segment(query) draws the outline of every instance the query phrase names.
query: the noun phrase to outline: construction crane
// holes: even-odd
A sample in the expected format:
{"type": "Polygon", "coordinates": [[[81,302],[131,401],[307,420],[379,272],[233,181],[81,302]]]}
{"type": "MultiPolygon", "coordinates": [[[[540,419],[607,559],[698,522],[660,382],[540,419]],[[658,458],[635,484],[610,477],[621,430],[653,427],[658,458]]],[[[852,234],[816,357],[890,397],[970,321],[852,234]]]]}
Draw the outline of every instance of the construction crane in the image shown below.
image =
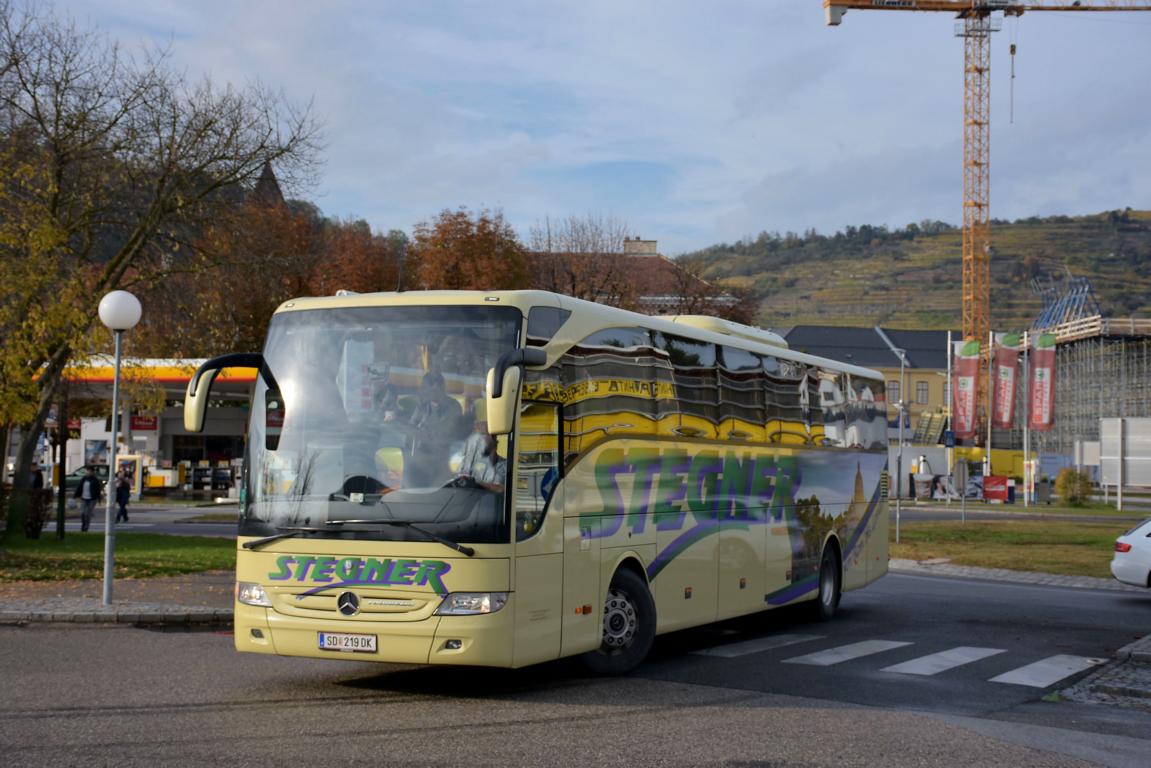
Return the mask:
{"type": "Polygon", "coordinates": [[[827,25],[838,26],[847,10],[940,11],[954,13],[961,23],[956,25],[956,34],[964,39],[964,98],[962,280],[962,331],[965,339],[985,342],[990,329],[990,255],[989,174],[990,145],[990,35],[1002,20],[991,15],[1017,16],[1034,11],[1085,12],[1151,11],[1151,3],[1131,0],[1034,0],[1027,2],[1012,0],[823,0],[827,25]]]}

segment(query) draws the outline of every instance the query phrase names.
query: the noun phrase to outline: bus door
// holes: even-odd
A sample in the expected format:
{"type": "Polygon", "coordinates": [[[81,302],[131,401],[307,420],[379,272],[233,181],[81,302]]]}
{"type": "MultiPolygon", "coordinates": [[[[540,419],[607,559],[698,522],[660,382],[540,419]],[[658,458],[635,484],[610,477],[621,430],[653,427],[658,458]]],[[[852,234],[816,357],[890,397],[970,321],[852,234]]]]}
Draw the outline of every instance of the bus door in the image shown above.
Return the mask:
{"type": "Polygon", "coordinates": [[[564,522],[560,500],[554,497],[560,471],[560,416],[558,403],[524,402],[520,410],[519,434],[516,445],[513,505],[515,543],[515,601],[516,623],[514,665],[520,666],[556,658],[560,655],[560,646],[563,604],[564,522]]]}

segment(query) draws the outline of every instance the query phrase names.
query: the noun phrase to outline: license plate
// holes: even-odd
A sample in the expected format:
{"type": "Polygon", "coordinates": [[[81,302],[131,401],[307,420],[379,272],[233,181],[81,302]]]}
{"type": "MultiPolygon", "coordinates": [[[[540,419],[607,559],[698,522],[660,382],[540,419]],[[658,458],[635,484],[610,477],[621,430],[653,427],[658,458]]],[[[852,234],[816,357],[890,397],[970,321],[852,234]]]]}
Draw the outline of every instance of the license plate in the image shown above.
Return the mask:
{"type": "Polygon", "coordinates": [[[375,653],[377,649],[377,635],[341,633],[318,632],[318,646],[322,650],[345,652],[352,652],[375,653]]]}

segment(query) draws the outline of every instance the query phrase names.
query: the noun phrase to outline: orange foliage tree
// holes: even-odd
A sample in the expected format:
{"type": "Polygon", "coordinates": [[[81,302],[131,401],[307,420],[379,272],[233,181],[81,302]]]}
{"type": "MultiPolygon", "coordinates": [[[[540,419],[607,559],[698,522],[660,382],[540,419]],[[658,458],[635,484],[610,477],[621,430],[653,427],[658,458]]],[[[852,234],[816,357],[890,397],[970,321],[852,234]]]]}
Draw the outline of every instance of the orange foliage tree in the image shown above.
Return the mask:
{"type": "Polygon", "coordinates": [[[455,211],[443,210],[434,221],[417,223],[405,271],[407,275],[414,275],[420,287],[430,289],[483,290],[518,289],[527,287],[527,254],[510,225],[504,220],[502,212],[481,211],[472,216],[465,207],[455,211]]]}
{"type": "Polygon", "coordinates": [[[398,268],[406,247],[406,236],[394,230],[386,236],[374,233],[366,221],[359,220],[346,222],[328,221],[324,224],[320,245],[320,261],[313,273],[312,289],[315,294],[331,294],[341,289],[359,292],[393,291],[397,286],[398,268]]]}
{"type": "Polygon", "coordinates": [[[187,254],[180,258],[167,279],[154,285],[142,299],[149,309],[136,340],[137,354],[178,357],[203,357],[230,352],[260,350],[271,313],[286,299],[310,293],[319,262],[319,222],[307,212],[296,212],[286,204],[249,200],[220,216],[196,236],[187,254]]]}

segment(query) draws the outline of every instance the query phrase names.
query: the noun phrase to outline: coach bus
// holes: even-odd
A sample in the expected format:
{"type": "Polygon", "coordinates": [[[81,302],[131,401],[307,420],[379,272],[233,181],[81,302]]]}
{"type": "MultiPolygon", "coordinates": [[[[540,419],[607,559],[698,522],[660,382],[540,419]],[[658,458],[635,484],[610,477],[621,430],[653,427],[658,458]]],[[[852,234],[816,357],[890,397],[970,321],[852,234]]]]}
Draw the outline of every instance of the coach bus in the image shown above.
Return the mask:
{"type": "Polygon", "coordinates": [[[655,635],[803,601],[823,620],[835,613],[842,591],[864,586],[887,572],[886,394],[877,372],[794,351],[773,333],[702,316],[652,317],[541,291],[451,292],[349,293],[287,301],[273,315],[263,353],[225,355],[206,362],[189,383],[184,416],[190,432],[202,430],[214,375],[228,367],[256,368],[240,498],[234,643],[240,651],[323,658],[516,667],[579,654],[595,672],[624,673],[644,660],[655,635]]]}

